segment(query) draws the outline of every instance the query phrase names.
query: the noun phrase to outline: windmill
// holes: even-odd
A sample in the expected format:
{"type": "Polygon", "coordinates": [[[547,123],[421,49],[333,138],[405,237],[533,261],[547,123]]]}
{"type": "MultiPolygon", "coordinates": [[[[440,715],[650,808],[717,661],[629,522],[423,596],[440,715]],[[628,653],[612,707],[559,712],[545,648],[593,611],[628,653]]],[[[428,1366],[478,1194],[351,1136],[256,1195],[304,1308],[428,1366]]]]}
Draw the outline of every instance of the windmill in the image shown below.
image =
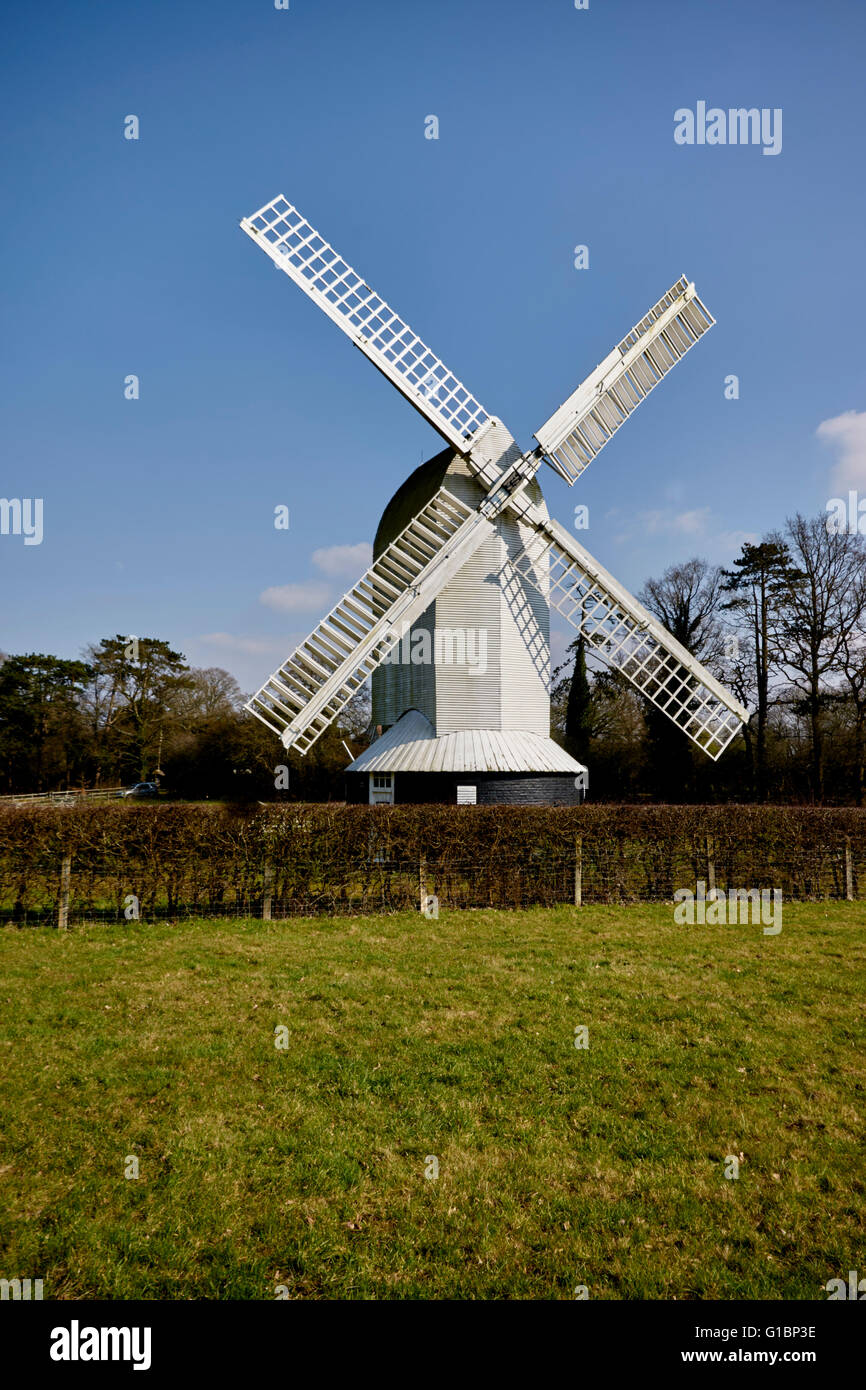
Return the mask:
{"type": "Polygon", "coordinates": [[[587,772],[549,738],[549,617],[551,605],[584,635],[588,646],[666,714],[708,755],[716,760],[739,731],[749,712],[549,514],[535,476],[543,459],[571,486],[644,398],[715,322],[686,278],[680,278],[535,433],[536,447],[525,452],[414,332],[282,195],[241,221],[241,228],[348,336],[444,439],[447,448],[407,478],[382,515],[370,568],[245,705],[289,747],[303,755],[371,676],[374,724],[381,735],[346,769],[349,800],[571,802],[583,797],[587,772]],[[463,633],[463,661],[448,659],[463,633]]]}

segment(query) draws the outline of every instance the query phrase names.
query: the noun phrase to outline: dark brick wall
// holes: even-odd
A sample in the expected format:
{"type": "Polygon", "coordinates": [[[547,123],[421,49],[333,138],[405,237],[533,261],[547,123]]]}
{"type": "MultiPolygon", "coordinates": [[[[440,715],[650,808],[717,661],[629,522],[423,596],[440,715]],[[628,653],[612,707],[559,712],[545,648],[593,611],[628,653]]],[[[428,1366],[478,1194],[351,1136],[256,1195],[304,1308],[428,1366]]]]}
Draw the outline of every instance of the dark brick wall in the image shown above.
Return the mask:
{"type": "MultiPolygon", "coordinates": [[[[537,804],[568,805],[579,804],[584,800],[584,792],[574,786],[575,779],[570,775],[504,774],[499,776],[477,781],[478,790],[477,797],[479,804],[512,804],[516,805],[537,804]]],[[[467,783],[471,784],[474,779],[467,778],[467,783]]]]}
{"type": "MultiPolygon", "coordinates": [[[[584,798],[583,790],[576,789],[572,775],[556,774],[455,774],[396,773],[394,784],[394,804],[420,804],[434,802],[456,804],[458,785],[477,786],[477,804],[501,804],[524,805],[534,804],[565,805],[580,804],[584,798]]],[[[348,802],[366,803],[369,798],[368,774],[349,774],[346,778],[346,798],[348,802]]]]}

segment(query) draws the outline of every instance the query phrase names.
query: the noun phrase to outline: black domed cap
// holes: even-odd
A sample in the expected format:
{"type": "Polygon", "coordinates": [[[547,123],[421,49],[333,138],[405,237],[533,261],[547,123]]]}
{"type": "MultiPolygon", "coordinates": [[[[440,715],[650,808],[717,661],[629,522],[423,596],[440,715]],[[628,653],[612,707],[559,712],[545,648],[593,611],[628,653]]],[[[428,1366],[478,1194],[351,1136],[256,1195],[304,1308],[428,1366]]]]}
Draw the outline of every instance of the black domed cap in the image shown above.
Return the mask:
{"type": "Polygon", "coordinates": [[[447,448],[440,453],[420,465],[399,487],[385,508],[378,526],[373,547],[374,559],[379,556],[427,504],[444,481],[448,469],[455,457],[454,449],[447,448]]]}

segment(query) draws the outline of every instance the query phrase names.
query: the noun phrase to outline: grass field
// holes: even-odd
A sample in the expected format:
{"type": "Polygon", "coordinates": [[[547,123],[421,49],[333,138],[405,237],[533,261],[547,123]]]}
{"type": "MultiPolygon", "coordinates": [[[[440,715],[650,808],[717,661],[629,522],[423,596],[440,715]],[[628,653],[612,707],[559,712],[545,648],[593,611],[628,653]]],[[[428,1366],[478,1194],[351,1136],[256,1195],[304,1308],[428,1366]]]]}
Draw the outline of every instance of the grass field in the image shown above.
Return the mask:
{"type": "Polygon", "coordinates": [[[0,931],[3,1072],[0,1276],[44,1278],[46,1298],[272,1298],[281,1284],[292,1298],[572,1298],[581,1283],[593,1298],[821,1298],[826,1280],[864,1267],[862,1010],[865,924],[862,904],[785,905],[783,932],[766,938],[759,927],[677,927],[670,906],[447,913],[434,922],[420,916],[279,922],[219,921],[0,931]],[[739,1179],[725,1179],[726,1154],[739,1157],[739,1179]],[[588,1027],[588,1050],[574,1047],[579,1025],[588,1027]],[[130,1154],[139,1158],[140,1177],[125,1178],[130,1154]]]}

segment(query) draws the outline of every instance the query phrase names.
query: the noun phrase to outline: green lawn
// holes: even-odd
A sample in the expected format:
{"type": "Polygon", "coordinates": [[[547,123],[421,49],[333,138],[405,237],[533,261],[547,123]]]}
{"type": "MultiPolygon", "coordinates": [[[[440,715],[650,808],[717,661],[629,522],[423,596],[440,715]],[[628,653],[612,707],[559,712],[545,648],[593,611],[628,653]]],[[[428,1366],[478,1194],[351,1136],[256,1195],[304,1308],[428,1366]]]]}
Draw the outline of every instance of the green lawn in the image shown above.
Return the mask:
{"type": "Polygon", "coordinates": [[[303,1298],[571,1298],[582,1283],[592,1298],[823,1298],[826,1280],[864,1267],[862,1017],[865,913],[862,905],[785,905],[783,933],[766,938],[759,927],[678,927],[669,906],[473,912],[288,922],[219,921],[0,931],[3,1071],[0,1276],[44,1278],[46,1298],[273,1298],[278,1285],[303,1298]],[[725,1156],[740,1158],[739,1179],[725,1179],[725,1156]],[[123,1176],[128,1154],[141,1160],[138,1180],[123,1176]],[[589,1049],[574,1047],[577,1025],[589,1027],[589,1049]],[[288,1028],[288,1049],[274,1046],[280,1024],[288,1028]]]}

